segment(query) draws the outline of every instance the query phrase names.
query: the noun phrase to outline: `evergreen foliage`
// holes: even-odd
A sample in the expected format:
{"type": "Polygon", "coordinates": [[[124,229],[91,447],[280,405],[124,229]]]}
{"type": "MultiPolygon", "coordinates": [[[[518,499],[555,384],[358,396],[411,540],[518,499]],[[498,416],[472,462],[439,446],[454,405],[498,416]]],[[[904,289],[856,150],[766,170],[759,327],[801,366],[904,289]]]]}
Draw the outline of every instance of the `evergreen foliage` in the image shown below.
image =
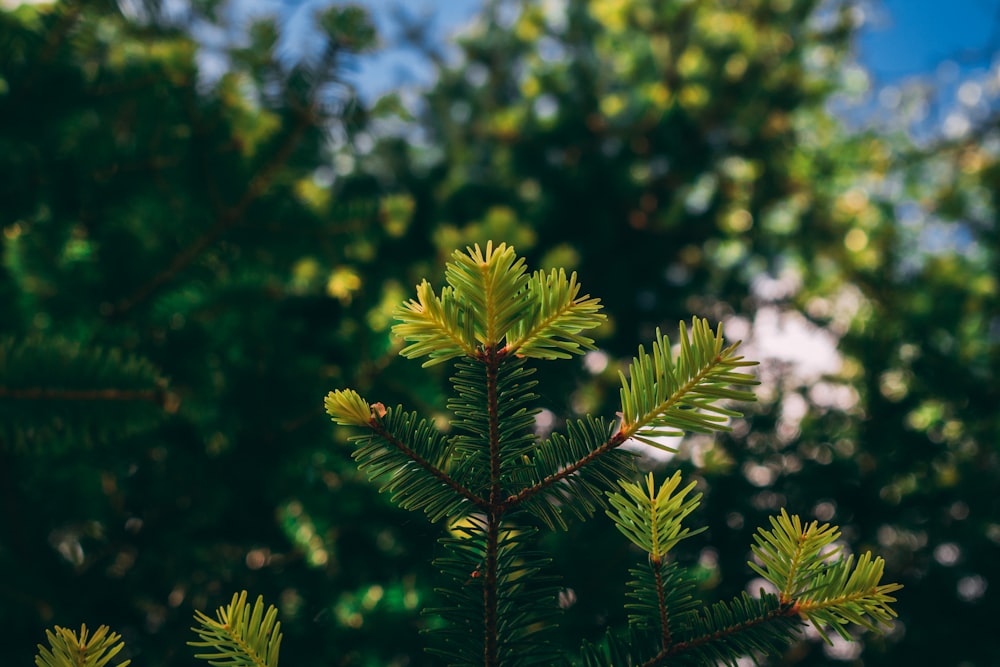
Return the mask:
{"type": "MultiPolygon", "coordinates": [[[[36,667],[106,667],[125,646],[118,634],[110,631],[107,626],[100,626],[93,634],[89,633],[86,625],[82,625],[79,634],[72,630],[58,626],[46,633],[49,647],[38,646],[39,651],[35,658],[36,667]]],[[[127,667],[132,661],[126,660],[114,663],[114,667],[127,667]]]]}
{"type": "Polygon", "coordinates": [[[406,303],[395,331],[407,344],[403,356],[429,358],[431,364],[458,357],[449,407],[456,417],[443,432],[413,414],[367,402],[351,389],[329,392],[324,405],[335,422],[364,430],[353,437],[356,458],[402,508],[424,510],[433,521],[448,518],[453,535],[441,540],[447,554],[434,560],[447,582],[437,590],[448,604],[429,611],[445,621],[431,650],[452,665],[549,665],[556,654],[543,638],[558,612],[558,581],[546,572],[550,560],[534,546],[536,529],[520,515],[529,508],[550,527],[566,527],[565,510],[584,518],[603,505],[621,533],[645,554],[649,569],[631,571],[628,633],[609,636],[602,648],[584,644],[584,662],[591,665],[692,663],[735,665],[740,657],[779,653],[797,634],[799,617],[850,638],[845,626],[852,623],[877,632],[894,618],[891,594],[901,586],[881,583],[883,560],[866,555],[830,563],[827,549],[840,533],[783,513],[772,521],[773,531],[760,531],[754,552],[763,564],[751,566],[782,592],[702,606],[686,573],[667,559],[678,542],[697,533],[683,524],[698,505],[700,494],[688,497],[696,483],[682,487],[679,471],[657,489],[652,472],[642,484],[629,481],[637,472],[628,459],[616,459],[619,491],[605,490],[607,502],[594,491],[609,480],[610,465],[581,484],[563,486],[557,494],[543,492],[579,475],[631,439],[655,445],[654,437],[728,429],[725,420],[741,414],[719,403],[752,400],[753,377],[738,370],[754,364],[735,354],[739,343],[725,346],[722,331],[695,317],[689,332],[682,322],[677,353],[658,331],[651,356],[642,349],[622,377],[620,423],[611,430],[595,418],[541,442],[533,435],[535,387],[521,349],[549,350],[535,357],[546,361],[584,352],[592,343],[578,334],[601,323],[597,300],[586,297],[563,299],[565,304],[586,303],[587,313],[577,313],[573,327],[540,325],[536,312],[549,312],[547,293],[577,294],[576,279],[553,271],[544,291],[525,280],[524,262],[509,245],[489,243],[455,253],[445,272],[447,284],[438,299],[426,280],[418,285],[418,300],[406,303]],[[533,460],[561,463],[541,476],[533,460]],[[540,496],[550,508],[539,513],[540,502],[526,502],[540,496]]]}
{"type": "MultiPolygon", "coordinates": [[[[603,506],[619,531],[643,553],[648,567],[630,570],[628,627],[623,634],[612,630],[602,645],[582,644],[584,665],[738,664],[740,657],[779,653],[800,632],[799,618],[811,622],[825,639],[824,625],[850,640],[851,623],[878,633],[896,616],[890,605],[899,584],[881,584],[884,562],[869,553],[832,562],[829,547],[839,536],[838,529],[783,513],[771,519],[772,531],[760,529],[753,552],[761,564],[749,564],[781,592],[702,605],[689,574],[669,558],[679,542],[701,532],[684,525],[701,500],[676,472],[657,489],[653,473],[637,483],[634,459],[612,456],[631,438],[648,445],[665,435],[726,430],[724,420],[741,414],[718,403],[753,400],[754,376],[736,371],[754,364],[735,354],[740,343],[725,346],[721,326],[713,331],[704,320],[693,318],[690,333],[682,322],[677,353],[658,331],[651,356],[642,349],[622,377],[622,408],[616,429],[592,418],[568,428],[567,436],[539,440],[532,431],[537,410],[528,359],[558,360],[593,346],[580,333],[601,323],[598,300],[578,296],[576,279],[559,270],[530,283],[512,246],[491,243],[453,254],[440,302],[424,281],[417,287],[428,298],[407,303],[398,313],[397,335],[412,344],[400,353],[441,362],[461,353],[453,380],[455,394],[448,404],[455,417],[444,432],[413,412],[369,403],[352,389],[329,391],[323,403],[335,423],[364,430],[352,437],[356,462],[403,509],[424,511],[432,521],[446,520],[451,535],[439,539],[443,553],[433,561],[445,583],[436,589],[444,604],[424,611],[439,620],[429,652],[453,666],[518,667],[568,661],[548,636],[560,614],[560,580],[550,571],[551,559],[537,547],[538,528],[526,520],[526,509],[550,527],[567,527],[564,511],[584,518],[603,506]],[[448,317],[423,315],[447,299],[448,317]],[[580,483],[566,483],[591,467],[600,471],[580,483]],[[552,309],[550,294],[571,296],[552,309]],[[611,486],[610,472],[618,473],[617,490],[598,488],[611,486]],[[607,457],[615,463],[601,467],[597,462],[607,457]],[[566,317],[580,303],[584,309],[566,317]]],[[[215,619],[196,611],[197,656],[215,667],[277,667],[282,634],[277,609],[258,598],[251,607],[245,590],[217,611],[215,619]]],[[[120,637],[103,626],[91,638],[57,627],[35,660],[39,667],[102,667],[122,649],[120,637]]]]}
{"type": "Polygon", "coordinates": [[[231,603],[217,610],[215,619],[197,611],[195,617],[199,624],[193,631],[200,637],[200,641],[189,643],[192,647],[210,649],[209,653],[198,653],[195,657],[203,659],[216,667],[277,667],[281,640],[280,623],[277,619],[278,611],[271,605],[265,609],[263,598],[259,596],[252,606],[247,604],[247,592],[234,595],[231,603]]]}
{"type": "MultiPolygon", "coordinates": [[[[670,462],[704,494],[690,527],[708,530],[673,547],[671,559],[702,609],[741,598],[748,576],[747,547],[783,506],[841,527],[846,570],[821,572],[847,580],[869,548],[885,557],[884,578],[908,587],[894,631],[841,643],[835,616],[822,622],[832,646],[810,631],[784,653],[781,664],[830,667],[850,657],[871,667],[929,663],[946,667],[1000,664],[992,627],[1000,613],[1000,507],[995,493],[1000,475],[1000,272],[998,119],[987,44],[979,72],[960,66],[962,91],[982,93],[973,109],[934,82],[903,82],[880,95],[852,60],[862,6],[841,0],[593,0],[563,3],[493,0],[435,63],[431,89],[365,103],[350,89],[351,71],[375,34],[361,9],[340,4],[323,13],[319,48],[294,63],[283,50],[281,21],[259,15],[239,27],[223,2],[15,2],[0,6],[0,321],[0,571],[0,626],[7,637],[0,664],[29,664],[44,629],[95,618],[121,632],[145,667],[169,667],[182,660],[192,611],[225,604],[231,591],[248,589],[280,604],[284,662],[368,666],[440,664],[419,632],[436,623],[418,610],[441,602],[428,532],[444,528],[401,510],[357,469],[348,447],[335,448],[316,396],[337,385],[416,412],[432,433],[452,418],[448,378],[465,353],[429,369],[401,358],[389,327],[408,286],[443,271],[452,249],[490,237],[513,243],[530,267],[579,272],[610,307],[599,328],[561,333],[599,340],[601,351],[556,365],[524,353],[538,415],[536,451],[506,467],[510,488],[522,488],[515,529],[541,528],[532,539],[563,577],[565,613],[539,636],[569,652],[584,638],[609,655],[655,655],[659,632],[623,629],[633,611],[618,602],[627,573],[627,606],[654,574],[602,515],[620,479],[634,479],[634,454],[617,446],[564,476],[561,472],[615,436],[623,370],[641,340],[652,359],[658,328],[678,343],[677,321],[694,313],[745,337],[744,354],[761,360],[759,399],[729,431],[653,443],[679,449],[670,462]],[[835,115],[847,99],[878,110],[880,124],[863,127],[835,115]],[[966,133],[935,135],[939,120],[968,120],[966,133]],[[921,143],[908,141],[908,122],[916,123],[921,143]]],[[[429,464],[484,488],[490,473],[429,464]]],[[[473,502],[431,491],[470,522],[473,502]]],[[[579,296],[558,279],[554,311],[579,296]]],[[[406,26],[405,38],[424,39],[418,21],[406,26]]]]}

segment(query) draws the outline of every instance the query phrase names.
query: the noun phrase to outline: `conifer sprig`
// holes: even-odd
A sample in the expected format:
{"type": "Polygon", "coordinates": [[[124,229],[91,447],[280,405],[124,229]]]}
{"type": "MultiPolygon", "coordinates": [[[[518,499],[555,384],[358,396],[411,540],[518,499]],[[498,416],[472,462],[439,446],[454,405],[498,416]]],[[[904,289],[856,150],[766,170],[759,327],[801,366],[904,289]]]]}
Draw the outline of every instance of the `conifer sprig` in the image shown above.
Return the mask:
{"type": "Polygon", "coordinates": [[[662,562],[670,550],[680,541],[704,531],[705,527],[692,531],[681,523],[698,505],[701,497],[700,493],[688,498],[687,494],[697,485],[693,481],[682,489],[678,489],[681,483],[680,472],[676,473],[656,490],[653,474],[649,473],[644,484],[618,481],[625,494],[618,492],[608,493],[609,501],[612,508],[606,512],[611,517],[619,531],[638,547],[649,554],[650,561],[654,564],[662,562]]]}
{"type": "Polygon", "coordinates": [[[568,277],[563,269],[553,270],[548,275],[540,271],[533,274],[528,282],[525,297],[526,307],[523,317],[516,321],[512,331],[507,335],[507,351],[525,357],[544,359],[567,359],[586,350],[593,349],[594,340],[580,333],[598,326],[607,318],[601,312],[600,300],[586,295],[579,297],[580,288],[575,272],[568,277]]]}
{"type": "MultiPolygon", "coordinates": [[[[92,635],[83,624],[78,635],[74,630],[58,626],[51,630],[45,630],[49,646],[38,645],[38,653],[35,658],[35,667],[104,667],[125,648],[120,636],[102,624],[92,635]]],[[[127,667],[131,660],[116,663],[114,667],[127,667]]]]}
{"type": "Polygon", "coordinates": [[[498,348],[508,332],[523,315],[525,296],[525,286],[529,280],[525,273],[525,262],[523,258],[518,258],[513,248],[501,242],[495,249],[491,240],[482,251],[478,244],[466,253],[455,251],[451,262],[446,265],[446,280],[453,289],[457,300],[463,304],[465,317],[472,321],[475,338],[484,348],[498,348]]]}
{"type": "Polygon", "coordinates": [[[790,516],[783,509],[781,514],[770,519],[772,530],[758,529],[752,551],[760,563],[749,562],[751,568],[779,589],[781,602],[793,605],[794,611],[813,624],[824,640],[830,641],[823,627],[830,627],[844,638],[851,639],[846,627],[852,623],[873,631],[890,624],[896,614],[889,604],[897,600],[890,595],[902,587],[897,584],[881,584],[885,564],[883,559],[864,552],[855,562],[854,555],[834,560],[841,550],[831,547],[839,537],[839,530],[826,524],[820,525],[814,521],[805,526],[797,516],[790,516]]]}
{"type": "Polygon", "coordinates": [[[429,357],[423,366],[429,366],[462,356],[475,356],[476,351],[475,342],[474,322],[460,304],[452,288],[444,287],[439,298],[425,279],[417,287],[417,299],[409,301],[396,310],[396,317],[401,322],[393,327],[393,331],[399,338],[411,344],[402,349],[400,355],[409,358],[425,356],[429,357]]]}
{"type": "Polygon", "coordinates": [[[754,377],[737,370],[757,364],[735,354],[739,342],[725,347],[721,323],[714,333],[705,319],[693,318],[690,335],[684,322],[680,324],[679,351],[675,358],[668,337],[657,331],[650,356],[641,345],[629,369],[628,377],[621,372],[622,432],[625,436],[658,448],[671,450],[659,442],[659,438],[680,436],[686,431],[705,433],[728,430],[727,421],[742,414],[721,406],[720,401],[755,401],[753,392],[737,388],[759,384],[754,377]]]}
{"type": "Polygon", "coordinates": [[[277,609],[273,606],[265,607],[263,598],[259,596],[251,608],[247,601],[247,591],[234,595],[229,604],[217,610],[215,619],[199,611],[194,614],[199,625],[191,629],[200,637],[201,641],[187,642],[192,647],[209,649],[209,652],[198,654],[194,657],[206,660],[215,667],[277,667],[281,640],[280,623],[277,619],[277,609]]]}

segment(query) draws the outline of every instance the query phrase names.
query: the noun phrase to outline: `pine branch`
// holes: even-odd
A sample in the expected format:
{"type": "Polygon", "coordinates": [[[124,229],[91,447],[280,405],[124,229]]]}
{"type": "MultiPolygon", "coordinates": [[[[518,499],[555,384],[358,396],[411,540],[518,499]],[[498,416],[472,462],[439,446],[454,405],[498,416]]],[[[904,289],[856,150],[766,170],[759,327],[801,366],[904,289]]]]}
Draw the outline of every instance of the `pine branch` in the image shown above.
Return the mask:
{"type": "Polygon", "coordinates": [[[553,270],[547,275],[540,271],[532,275],[527,284],[526,300],[531,308],[530,314],[522,316],[508,335],[507,352],[521,356],[544,359],[567,359],[586,350],[593,349],[593,340],[579,334],[583,331],[600,325],[607,318],[601,312],[600,300],[588,296],[578,297],[580,287],[574,271],[567,280],[565,270],[553,270]]]}
{"type": "Polygon", "coordinates": [[[380,491],[393,492],[393,498],[403,509],[424,510],[432,521],[463,516],[474,509],[488,509],[488,502],[450,475],[447,469],[452,459],[452,449],[443,435],[439,433],[425,420],[418,420],[416,413],[405,413],[402,408],[388,409],[378,403],[371,406],[352,390],[337,390],[329,393],[324,401],[327,412],[339,424],[365,427],[372,433],[351,437],[358,444],[352,456],[372,481],[381,481],[380,491]]]}
{"type": "Polygon", "coordinates": [[[890,594],[902,588],[898,583],[880,584],[884,569],[884,560],[865,552],[855,564],[854,556],[832,561],[840,549],[826,550],[839,538],[839,530],[826,524],[820,525],[814,521],[804,527],[798,516],[789,516],[783,509],[781,515],[770,519],[772,530],[758,529],[752,549],[760,564],[749,562],[751,568],[778,588],[782,603],[811,623],[825,640],[830,641],[823,628],[829,626],[846,639],[851,639],[846,626],[853,623],[876,632],[897,616],[889,604],[896,601],[890,594]]]}
{"type": "Polygon", "coordinates": [[[654,439],[682,435],[684,431],[705,433],[728,430],[727,421],[741,413],[721,407],[720,400],[751,401],[756,400],[752,392],[733,387],[756,385],[757,381],[752,376],[736,370],[757,364],[734,354],[739,343],[724,347],[721,323],[714,334],[705,319],[693,318],[690,338],[684,322],[680,326],[680,351],[674,359],[669,339],[658,331],[652,347],[652,357],[641,346],[631,365],[629,377],[621,372],[622,432],[625,436],[661,449],[668,449],[654,439]]]}
{"type": "Polygon", "coordinates": [[[73,440],[93,441],[150,429],[169,413],[178,410],[178,400],[167,388],[157,368],[147,360],[113,348],[87,347],[56,337],[34,337],[21,340],[12,339],[0,340],[0,437],[15,447],[35,447],[73,440]]]}
{"type": "Polygon", "coordinates": [[[761,598],[753,598],[745,593],[730,602],[718,602],[702,612],[695,612],[682,615],[676,620],[676,636],[678,641],[642,663],[643,667],[655,667],[669,664],[726,665],[737,667],[740,663],[739,658],[744,656],[780,654],[800,631],[801,625],[786,605],[782,605],[776,596],[762,592],[761,598]]]}
{"type": "Polygon", "coordinates": [[[263,598],[259,596],[251,609],[247,602],[247,591],[242,591],[239,595],[234,594],[232,600],[227,606],[218,608],[215,620],[198,610],[194,614],[199,626],[192,629],[202,640],[188,643],[192,647],[209,649],[213,652],[196,654],[195,657],[205,660],[215,667],[277,667],[281,640],[280,623],[277,619],[277,609],[273,606],[264,607],[263,598]]]}
{"type": "MultiPolygon", "coordinates": [[[[690,339],[684,322],[680,324],[680,352],[674,359],[669,340],[658,331],[651,356],[640,346],[638,356],[633,359],[628,378],[621,374],[622,421],[618,431],[599,443],[590,440],[590,450],[573,460],[563,462],[559,469],[539,479],[505,499],[507,506],[517,506],[576,474],[619,447],[631,438],[660,449],[669,449],[653,438],[682,435],[684,431],[705,432],[728,430],[727,420],[741,414],[718,405],[721,400],[754,401],[752,392],[732,387],[756,385],[757,381],[752,376],[735,370],[757,364],[734,354],[739,342],[725,347],[721,326],[713,333],[706,320],[693,318],[690,339]]],[[[556,442],[560,436],[554,435],[551,441],[556,442]]]]}
{"type": "Polygon", "coordinates": [[[429,366],[462,356],[475,357],[476,353],[473,321],[461,307],[453,289],[448,287],[443,289],[440,297],[435,295],[429,283],[425,279],[417,287],[417,299],[408,301],[396,311],[396,318],[401,322],[392,327],[393,334],[411,344],[401,350],[400,354],[407,358],[430,356],[423,366],[429,366]]]}
{"type": "Polygon", "coordinates": [[[881,632],[884,626],[889,626],[897,614],[889,605],[897,600],[890,594],[902,588],[900,584],[880,584],[884,569],[884,560],[867,552],[860,556],[855,567],[853,555],[832,565],[816,578],[812,588],[799,596],[794,607],[796,612],[813,624],[819,634],[829,643],[829,638],[823,630],[823,626],[830,626],[843,638],[852,639],[845,626],[852,623],[874,632],[881,632]]]}
{"type": "Polygon", "coordinates": [[[682,522],[699,504],[701,493],[686,499],[687,494],[695,487],[694,481],[678,491],[681,481],[680,472],[676,473],[656,490],[652,472],[647,476],[646,485],[622,481],[618,482],[625,493],[608,493],[611,510],[607,511],[618,530],[637,546],[648,554],[652,578],[640,575],[632,584],[630,595],[640,601],[633,607],[647,613],[629,616],[632,625],[657,627],[663,651],[669,650],[672,643],[671,615],[682,613],[686,595],[690,598],[690,588],[675,584],[668,591],[663,568],[667,553],[681,540],[702,532],[704,528],[695,531],[682,527],[682,522]]]}
{"type": "MultiPolygon", "coordinates": [[[[48,648],[38,645],[38,653],[35,658],[35,666],[40,667],[105,667],[125,647],[119,634],[110,631],[109,626],[100,626],[91,636],[85,624],[80,629],[79,636],[75,631],[55,625],[54,631],[46,630],[46,637],[49,644],[48,648]]],[[[131,661],[118,662],[115,667],[127,667],[131,661]]]]}
{"type": "Polygon", "coordinates": [[[499,349],[501,342],[520,319],[524,317],[526,275],[524,258],[518,258],[513,248],[501,242],[495,249],[491,240],[486,246],[485,252],[476,244],[474,248],[468,248],[466,254],[455,250],[452,261],[446,265],[446,280],[453,289],[457,299],[462,302],[472,323],[476,340],[485,348],[499,349]]]}
{"type": "Polygon", "coordinates": [[[509,667],[559,664],[559,654],[546,640],[545,630],[559,613],[557,580],[544,572],[551,559],[532,548],[538,529],[514,525],[505,519],[496,529],[496,544],[491,547],[486,518],[482,516],[470,516],[452,528],[452,535],[440,540],[446,553],[433,561],[447,579],[447,585],[436,589],[445,602],[444,606],[426,609],[424,613],[447,621],[444,627],[432,631],[436,640],[427,651],[456,666],[499,664],[509,667]],[[485,572],[491,548],[495,554],[497,579],[492,587],[485,572]],[[491,606],[485,601],[491,587],[495,592],[495,620],[489,618],[491,606]]]}
{"type": "Polygon", "coordinates": [[[674,562],[653,563],[651,559],[646,566],[628,570],[633,578],[628,582],[626,595],[633,600],[624,606],[629,611],[628,618],[630,627],[654,631],[659,639],[659,651],[673,643],[673,619],[700,608],[700,602],[694,596],[696,585],[689,572],[674,562]]]}
{"type": "Polygon", "coordinates": [[[614,522],[617,529],[638,547],[649,554],[650,560],[654,565],[661,563],[672,548],[683,539],[704,532],[704,527],[693,532],[681,526],[681,522],[698,506],[702,494],[686,499],[687,494],[696,486],[695,481],[678,491],[681,480],[680,472],[676,473],[657,490],[652,473],[648,473],[645,489],[641,484],[622,481],[618,481],[625,494],[608,492],[608,496],[613,509],[606,512],[614,522]]]}
{"type": "Polygon", "coordinates": [[[554,433],[544,442],[537,444],[530,456],[522,456],[517,462],[521,465],[510,470],[511,486],[522,490],[503,499],[506,507],[522,507],[542,520],[550,527],[568,528],[564,514],[569,513],[581,519],[591,517],[596,510],[607,506],[606,490],[616,488],[620,479],[633,479],[637,473],[635,465],[636,454],[630,451],[616,448],[625,439],[612,434],[614,424],[588,416],[587,419],[567,422],[567,434],[554,433]]]}
{"type": "Polygon", "coordinates": [[[753,554],[762,562],[763,567],[751,562],[749,567],[780,589],[780,599],[786,603],[792,601],[808,589],[818,572],[824,568],[826,560],[836,555],[838,550],[824,550],[840,538],[839,528],[826,524],[820,525],[815,521],[804,527],[799,516],[790,516],[783,508],[780,517],[770,517],[771,531],[760,528],[754,536],[756,546],[752,547],[753,554]]]}

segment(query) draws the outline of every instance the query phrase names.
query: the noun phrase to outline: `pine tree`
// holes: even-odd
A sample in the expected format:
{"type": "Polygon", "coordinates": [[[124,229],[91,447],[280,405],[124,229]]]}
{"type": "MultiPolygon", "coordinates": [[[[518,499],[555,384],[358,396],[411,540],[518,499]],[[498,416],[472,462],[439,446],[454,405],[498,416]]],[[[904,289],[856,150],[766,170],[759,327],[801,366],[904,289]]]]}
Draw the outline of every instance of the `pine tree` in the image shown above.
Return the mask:
{"type": "Polygon", "coordinates": [[[455,359],[453,419],[443,432],[414,412],[367,401],[352,389],[329,392],[324,404],[336,423],[362,429],[353,439],[358,466],[402,508],[423,511],[432,522],[446,522],[452,535],[440,540],[445,553],[435,561],[446,583],[439,589],[445,605],[430,611],[445,621],[431,650],[452,665],[550,665],[557,656],[544,636],[558,614],[558,581],[548,571],[549,560],[534,545],[539,522],[549,529],[568,526],[567,517],[586,519],[603,507],[620,531],[646,555],[647,567],[631,570],[629,626],[625,634],[610,634],[604,645],[583,647],[586,665],[735,664],[740,656],[777,653],[794,638],[804,619],[823,636],[829,627],[848,640],[850,623],[876,631],[893,620],[892,595],[901,586],[881,583],[884,561],[869,554],[837,558],[837,528],[804,522],[783,512],[755,537],[753,568],[779,591],[703,606],[696,598],[691,576],[669,558],[672,547],[695,532],[683,525],[701,498],[675,474],[658,488],[652,474],[637,484],[634,456],[621,448],[629,440],[663,449],[662,438],[689,432],[710,433],[726,429],[728,420],[741,415],[727,404],[752,399],[753,376],[742,371],[755,364],[736,355],[738,344],[726,345],[721,331],[694,317],[689,328],[681,322],[677,352],[659,331],[648,353],[643,346],[621,378],[621,410],[616,421],[588,416],[541,440],[532,433],[536,409],[532,362],[565,359],[594,348],[586,334],[604,321],[599,300],[582,294],[577,278],[561,270],[529,272],[510,246],[489,244],[455,252],[446,270],[447,285],[437,293],[426,280],[417,285],[417,295],[398,310],[394,333],[409,344],[400,351],[407,358],[426,358],[425,367],[455,359]]]}

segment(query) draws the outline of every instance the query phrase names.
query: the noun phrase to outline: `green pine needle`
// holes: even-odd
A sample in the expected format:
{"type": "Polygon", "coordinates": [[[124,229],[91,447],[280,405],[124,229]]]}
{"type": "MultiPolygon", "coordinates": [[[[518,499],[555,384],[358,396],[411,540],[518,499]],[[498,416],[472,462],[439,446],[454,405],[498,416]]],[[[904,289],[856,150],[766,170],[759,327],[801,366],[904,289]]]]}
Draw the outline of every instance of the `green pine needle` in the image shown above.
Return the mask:
{"type": "Polygon", "coordinates": [[[699,505],[701,493],[686,499],[687,494],[695,487],[694,481],[678,491],[681,480],[680,472],[676,473],[657,490],[651,472],[647,477],[645,486],[639,483],[618,482],[626,494],[608,492],[608,497],[613,509],[607,511],[620,532],[636,545],[648,553],[654,565],[662,562],[670,550],[681,540],[702,532],[705,528],[692,531],[681,526],[681,522],[699,505]]]}
{"type": "Polygon", "coordinates": [[[621,372],[622,432],[627,436],[648,444],[657,445],[656,438],[681,435],[686,431],[706,433],[729,430],[728,421],[742,414],[719,405],[721,401],[752,401],[756,399],[750,391],[737,388],[758,384],[753,376],[737,370],[757,364],[734,353],[740,343],[724,346],[721,324],[714,333],[705,319],[693,318],[690,336],[684,322],[680,324],[680,349],[676,356],[672,353],[670,340],[658,330],[650,356],[641,345],[629,369],[628,376],[621,372]]]}
{"type": "Polygon", "coordinates": [[[215,620],[198,610],[194,614],[199,626],[191,629],[202,639],[196,642],[187,642],[190,646],[210,649],[210,652],[195,654],[196,658],[205,660],[215,667],[277,667],[280,644],[282,636],[275,606],[269,606],[265,609],[263,598],[259,596],[251,608],[247,603],[247,591],[242,591],[227,605],[218,609],[215,620]]]}
{"type": "MultiPolygon", "coordinates": [[[[48,648],[38,645],[38,653],[35,658],[35,666],[40,667],[105,667],[125,647],[119,634],[110,631],[109,627],[102,625],[91,635],[85,624],[81,626],[79,634],[72,630],[55,625],[54,631],[46,630],[46,637],[49,644],[48,648]]],[[[118,662],[115,667],[127,667],[131,661],[118,662]]]]}
{"type": "Polygon", "coordinates": [[[900,584],[880,584],[884,569],[884,559],[865,553],[855,562],[854,556],[833,560],[840,548],[829,549],[840,536],[838,527],[814,522],[804,525],[798,516],[791,516],[783,509],[781,515],[770,519],[772,530],[758,529],[752,551],[760,563],[749,562],[751,568],[778,588],[781,601],[812,624],[825,641],[830,641],[823,627],[830,627],[845,639],[852,639],[846,627],[853,623],[876,633],[889,624],[896,615],[890,604],[896,601],[890,594],[902,588],[900,584]]]}

